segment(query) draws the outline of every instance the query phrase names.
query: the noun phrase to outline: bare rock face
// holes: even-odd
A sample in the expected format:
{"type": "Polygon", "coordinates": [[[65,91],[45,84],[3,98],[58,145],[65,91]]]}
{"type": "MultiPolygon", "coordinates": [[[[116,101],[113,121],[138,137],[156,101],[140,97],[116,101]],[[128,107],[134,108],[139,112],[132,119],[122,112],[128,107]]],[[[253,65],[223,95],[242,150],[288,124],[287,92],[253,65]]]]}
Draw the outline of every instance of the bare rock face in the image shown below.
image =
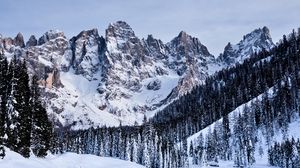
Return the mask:
{"type": "Polygon", "coordinates": [[[87,79],[91,80],[93,79],[93,75],[101,68],[101,62],[103,61],[103,57],[105,50],[106,47],[104,38],[99,36],[98,31],[97,29],[91,29],[93,30],[83,31],[75,37],[73,37],[70,41],[72,56],[70,60],[71,64],[74,69],[76,74],[80,74],[84,75],[87,79]]]}
{"type": "Polygon", "coordinates": [[[234,58],[235,52],[233,48],[234,46],[230,43],[229,43],[225,46],[224,51],[222,55],[222,58],[221,59],[228,64],[234,63],[235,61],[235,56],[234,58]]]}
{"type": "Polygon", "coordinates": [[[20,46],[18,47],[24,48],[25,46],[23,35],[20,33],[18,33],[16,37],[14,39],[14,45],[16,46],[20,46]]]}
{"type": "Polygon", "coordinates": [[[37,46],[36,39],[32,35],[27,43],[26,51],[24,55],[27,59],[29,68],[29,72],[37,75],[43,85],[48,88],[57,87],[61,87],[61,82],[59,77],[60,75],[60,66],[62,57],[67,49],[68,41],[62,32],[50,30],[44,34],[41,38],[47,37],[48,41],[47,39],[41,46],[37,46]]]}
{"type": "Polygon", "coordinates": [[[163,61],[166,65],[168,62],[167,58],[168,60],[169,51],[167,47],[161,40],[157,39],[155,39],[152,35],[148,35],[147,39],[143,41],[148,53],[152,53],[149,55],[153,57],[152,59],[159,60],[163,61]]]}
{"type": "Polygon", "coordinates": [[[172,92],[165,101],[169,102],[176,98],[176,97],[181,96],[190,91],[194,87],[202,83],[208,75],[208,64],[215,62],[214,56],[210,54],[207,48],[196,38],[188,35],[185,31],[181,31],[177,37],[176,37],[170,42],[167,45],[170,50],[170,58],[169,67],[175,70],[181,78],[178,83],[178,85],[174,88],[172,92]]]}
{"type": "Polygon", "coordinates": [[[11,52],[11,48],[13,47],[14,42],[12,38],[4,38],[3,41],[3,45],[4,49],[10,52],[11,52]]]}
{"type": "MultiPolygon", "coordinates": [[[[111,92],[114,92],[114,88],[110,87],[116,85],[121,85],[127,89],[133,91],[138,91],[142,86],[140,82],[144,79],[148,78],[155,75],[155,67],[153,67],[153,63],[142,42],[142,41],[135,36],[134,32],[128,24],[124,22],[120,21],[110,25],[106,31],[106,39],[107,51],[105,54],[107,58],[109,64],[106,68],[105,78],[106,80],[106,86],[110,88],[111,92]]],[[[111,93],[112,98],[119,95],[120,94],[111,93]]],[[[129,96],[128,94],[124,93],[120,95],[129,96]]]]}
{"type": "Polygon", "coordinates": [[[64,33],[58,30],[51,30],[47,32],[43,35],[43,36],[39,38],[38,43],[38,45],[42,45],[51,40],[56,39],[59,37],[64,38],[64,33]]]}
{"type": "Polygon", "coordinates": [[[26,44],[26,47],[31,47],[36,46],[38,42],[37,41],[36,37],[33,35],[32,34],[26,44]]]}
{"type": "Polygon", "coordinates": [[[188,66],[193,64],[197,64],[200,66],[195,66],[196,68],[206,66],[208,61],[213,61],[214,57],[212,56],[204,45],[202,45],[198,39],[190,36],[186,32],[182,31],[183,32],[180,32],[178,36],[171,41],[171,42],[167,44],[170,49],[172,60],[171,64],[170,62],[170,67],[175,68],[177,72],[180,76],[183,75],[188,68],[188,66]]]}

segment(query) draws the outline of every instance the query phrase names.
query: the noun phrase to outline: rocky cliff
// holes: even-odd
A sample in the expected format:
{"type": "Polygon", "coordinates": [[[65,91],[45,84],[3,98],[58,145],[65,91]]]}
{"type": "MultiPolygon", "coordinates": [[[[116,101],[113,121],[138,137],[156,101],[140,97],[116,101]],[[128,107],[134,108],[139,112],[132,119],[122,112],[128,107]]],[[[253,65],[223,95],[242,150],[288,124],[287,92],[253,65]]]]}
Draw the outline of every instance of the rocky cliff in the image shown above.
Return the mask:
{"type": "Polygon", "coordinates": [[[21,32],[14,38],[8,38],[0,36],[0,50],[10,60],[15,54],[18,58],[27,60],[30,75],[35,74],[39,77],[40,85],[43,91],[43,101],[51,117],[59,126],[66,125],[72,125],[76,129],[92,126],[130,124],[142,121],[145,114],[150,117],[158,110],[164,107],[178,97],[190,91],[193,87],[202,83],[205,78],[217,70],[241,61],[253,54],[263,49],[269,49],[274,46],[268,28],[257,29],[246,35],[237,45],[228,44],[223,53],[216,59],[198,39],[189,35],[184,30],[168,43],[164,43],[150,34],[146,39],[141,39],[136,36],[133,30],[126,22],[119,21],[109,25],[105,32],[104,36],[99,35],[98,30],[94,29],[82,31],[78,35],[68,39],[62,31],[52,30],[47,32],[38,39],[32,35],[26,43],[21,32]]]}

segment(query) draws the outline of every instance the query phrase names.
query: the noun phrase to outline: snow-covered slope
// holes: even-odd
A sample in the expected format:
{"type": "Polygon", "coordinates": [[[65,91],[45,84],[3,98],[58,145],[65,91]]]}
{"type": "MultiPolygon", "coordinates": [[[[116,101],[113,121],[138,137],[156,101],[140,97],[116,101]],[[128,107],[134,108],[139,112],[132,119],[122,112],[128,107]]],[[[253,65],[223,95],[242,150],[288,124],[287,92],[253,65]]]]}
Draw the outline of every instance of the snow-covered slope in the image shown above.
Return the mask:
{"type": "MultiPolygon", "coordinates": [[[[268,160],[268,148],[267,143],[265,138],[261,138],[265,136],[264,135],[261,127],[257,130],[258,136],[257,134],[258,140],[259,141],[261,141],[255,144],[257,150],[255,151],[255,158],[256,162],[250,167],[254,168],[269,168],[274,167],[269,165],[268,160]],[[261,147],[263,151],[262,155],[259,154],[259,150],[258,149],[261,147]]],[[[271,140],[271,145],[275,142],[281,142],[287,139],[284,138],[296,138],[294,139],[300,138],[300,134],[299,130],[300,126],[300,119],[298,116],[294,116],[292,121],[289,125],[288,128],[289,128],[287,137],[283,137],[283,135],[282,130],[278,129],[275,131],[275,135],[273,136],[271,140]]],[[[234,127],[234,126],[237,116],[242,115],[243,115],[244,109],[246,106],[251,108],[251,104],[252,106],[255,101],[262,101],[262,98],[263,94],[262,94],[257,97],[244,104],[241,105],[234,110],[228,114],[230,131],[232,134],[234,127]]],[[[195,144],[200,135],[202,135],[204,140],[206,139],[207,135],[212,133],[215,128],[216,125],[218,125],[222,124],[223,117],[217,121],[208,126],[200,131],[192,135],[187,138],[188,146],[189,149],[191,143],[195,144]]],[[[220,168],[223,168],[234,167],[235,164],[234,164],[233,160],[229,161],[225,161],[219,160],[218,164],[220,168]]],[[[267,91],[269,97],[273,97],[275,93],[273,91],[273,87],[267,91]]],[[[190,167],[199,167],[199,165],[193,165],[190,167]]],[[[192,163],[190,159],[190,166],[191,164],[192,163]]]]}
{"type": "MultiPolygon", "coordinates": [[[[197,38],[193,37],[182,31],[176,37],[166,44],[150,35],[145,39],[138,38],[128,23],[119,21],[109,25],[103,37],[99,35],[97,29],[86,30],[69,39],[60,30],[50,30],[38,39],[32,35],[26,43],[26,46],[21,32],[14,38],[5,38],[0,36],[0,51],[5,53],[5,56],[11,59],[13,55],[26,59],[28,63],[28,68],[30,75],[35,74],[39,77],[41,86],[43,90],[43,100],[49,114],[58,125],[72,125],[74,129],[105,125],[111,126],[126,125],[131,125],[136,122],[141,123],[144,115],[151,116],[177,98],[188,92],[195,86],[201,84],[206,77],[227,66],[226,61],[221,59],[215,60],[214,56],[210,54],[207,48],[197,38]]],[[[249,56],[254,47],[257,51],[266,47],[265,41],[273,44],[266,28],[262,28],[249,34],[239,43],[235,54],[244,53],[243,59],[249,56]]],[[[237,61],[241,59],[233,59],[237,61]]]]}
{"type": "Polygon", "coordinates": [[[3,168],[25,168],[23,167],[30,168],[143,168],[145,167],[132,162],[106,157],[101,157],[93,155],[85,154],[66,153],[59,155],[49,155],[45,158],[38,158],[33,156],[29,158],[25,158],[21,156],[21,155],[6,148],[6,155],[4,159],[0,159],[0,167],[3,168]]]}
{"type": "MultiPolygon", "coordinates": [[[[262,143],[261,143],[264,154],[261,156],[259,155],[258,150],[256,152],[255,155],[256,162],[250,167],[252,168],[275,168],[274,166],[270,166],[270,165],[268,162],[268,152],[267,154],[268,149],[267,145],[265,141],[266,140],[262,140],[262,143]]],[[[296,139],[300,138],[299,127],[300,129],[300,118],[295,118],[292,123],[289,124],[289,131],[288,138],[292,138],[296,139]]],[[[215,123],[205,129],[195,134],[190,137],[189,138],[188,142],[195,141],[195,140],[200,134],[201,133],[205,136],[210,128],[212,131],[215,124],[215,123]]],[[[234,167],[234,162],[232,161],[224,161],[220,160],[218,164],[220,168],[223,168],[234,167]]],[[[278,130],[273,138],[273,141],[276,142],[281,142],[283,141],[283,137],[281,132],[282,131],[278,130]]],[[[199,165],[191,165],[191,168],[199,168],[199,165]]],[[[260,130],[259,132],[259,136],[263,136],[260,130]]],[[[257,150],[259,147],[259,145],[257,143],[257,150]]]]}

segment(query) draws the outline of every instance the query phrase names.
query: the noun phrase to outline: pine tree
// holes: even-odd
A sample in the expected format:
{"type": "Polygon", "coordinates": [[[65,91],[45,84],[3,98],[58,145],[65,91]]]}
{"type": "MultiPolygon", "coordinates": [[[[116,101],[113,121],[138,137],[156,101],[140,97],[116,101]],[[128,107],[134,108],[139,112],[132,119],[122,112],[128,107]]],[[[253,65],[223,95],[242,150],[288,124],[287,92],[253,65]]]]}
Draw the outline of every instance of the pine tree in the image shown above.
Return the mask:
{"type": "Polygon", "coordinates": [[[124,160],[130,160],[131,156],[130,147],[130,141],[131,141],[129,136],[127,136],[123,139],[125,140],[124,145],[125,143],[124,155],[125,153],[124,160]]]}
{"type": "Polygon", "coordinates": [[[19,69],[19,78],[17,78],[17,85],[15,86],[15,90],[14,94],[15,98],[16,101],[14,102],[15,110],[18,111],[19,115],[18,120],[19,118],[19,122],[17,126],[19,133],[18,132],[19,140],[18,145],[19,151],[19,153],[25,157],[29,157],[30,155],[30,147],[31,131],[32,113],[29,102],[30,101],[30,97],[29,78],[27,72],[26,62],[24,61],[21,65],[19,69]]]}
{"type": "Polygon", "coordinates": [[[183,149],[182,148],[183,152],[182,154],[184,155],[182,155],[183,159],[183,166],[184,168],[188,168],[189,166],[188,152],[188,148],[187,139],[186,137],[183,141],[183,145],[182,143],[183,149]]]}
{"type": "Polygon", "coordinates": [[[1,107],[5,106],[7,111],[5,119],[6,119],[6,129],[7,139],[6,143],[7,147],[14,151],[18,151],[17,142],[18,144],[18,133],[17,129],[18,121],[18,115],[19,117],[18,111],[15,110],[14,102],[16,102],[15,97],[15,88],[17,84],[17,79],[19,75],[18,62],[19,62],[16,57],[17,56],[14,56],[9,65],[9,66],[6,78],[7,78],[7,83],[6,96],[7,100],[6,104],[1,107]]]}
{"type": "Polygon", "coordinates": [[[33,127],[32,134],[32,150],[35,155],[39,157],[43,157],[47,155],[47,152],[50,148],[50,142],[52,135],[52,126],[48,118],[46,110],[42,105],[42,104],[39,97],[40,97],[40,90],[38,84],[38,80],[35,74],[32,78],[31,91],[31,97],[30,101],[32,112],[32,129],[33,127]]]}
{"type": "Polygon", "coordinates": [[[226,115],[223,117],[222,124],[223,127],[222,132],[223,130],[222,135],[222,141],[223,155],[222,159],[226,160],[230,160],[231,156],[230,144],[229,140],[231,135],[229,126],[229,119],[228,115],[226,115]]]}
{"type": "Polygon", "coordinates": [[[6,97],[7,85],[7,81],[6,77],[7,73],[8,65],[7,61],[2,52],[0,52],[0,158],[2,158],[3,159],[5,155],[4,143],[6,135],[5,133],[6,113],[7,113],[6,102],[7,98],[6,97]]]}
{"type": "Polygon", "coordinates": [[[143,162],[145,167],[147,168],[151,168],[150,154],[149,151],[148,147],[147,142],[144,142],[144,146],[143,157],[143,162]]]}
{"type": "Polygon", "coordinates": [[[189,150],[189,157],[194,157],[194,151],[193,142],[191,140],[189,150]]]}
{"type": "Polygon", "coordinates": [[[131,161],[137,163],[138,161],[138,155],[137,157],[138,151],[138,146],[137,141],[135,137],[133,137],[132,146],[132,155],[131,153],[132,158],[131,161]]]}

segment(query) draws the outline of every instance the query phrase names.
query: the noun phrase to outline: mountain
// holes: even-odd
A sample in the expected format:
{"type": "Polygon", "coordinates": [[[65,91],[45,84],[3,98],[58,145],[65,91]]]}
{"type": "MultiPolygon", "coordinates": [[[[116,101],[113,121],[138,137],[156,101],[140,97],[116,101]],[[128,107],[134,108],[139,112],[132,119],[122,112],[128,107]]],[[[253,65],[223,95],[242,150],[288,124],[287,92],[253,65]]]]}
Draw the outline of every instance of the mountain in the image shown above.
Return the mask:
{"type": "Polygon", "coordinates": [[[110,126],[125,125],[131,125],[135,123],[141,123],[145,115],[150,117],[179,97],[191,91],[193,87],[203,83],[208,76],[221,69],[247,58],[256,51],[272,48],[274,45],[270,36],[268,28],[257,29],[247,35],[236,45],[227,45],[222,55],[216,59],[198,39],[189,35],[183,31],[168,43],[164,43],[160,40],[150,35],[145,39],[138,38],[128,23],[121,21],[109,24],[104,36],[100,36],[97,29],[86,30],[69,39],[60,30],[50,30],[40,37],[30,36],[29,40],[25,43],[21,32],[14,38],[5,38],[0,35],[0,46],[1,50],[9,60],[15,55],[19,58],[24,58],[27,62],[30,75],[37,74],[40,85],[43,89],[43,101],[52,120],[56,122],[58,126],[70,126],[74,129],[87,128],[91,126],[97,126],[106,125],[110,126]]]}
{"type": "Polygon", "coordinates": [[[65,130],[59,130],[54,151],[68,151],[120,158],[126,160],[130,160],[148,167],[267,167],[271,166],[286,167],[299,167],[300,153],[300,143],[298,130],[299,126],[299,90],[300,86],[299,79],[300,61],[299,52],[300,32],[293,32],[278,42],[276,46],[269,51],[262,51],[247,58],[240,64],[228,67],[207,77],[202,85],[197,85],[189,92],[180,97],[158,112],[147,122],[139,126],[127,126],[92,128],[85,130],[71,130],[69,134],[64,134],[65,130]]]}
{"type": "Polygon", "coordinates": [[[275,46],[272,40],[269,29],[267,27],[263,27],[263,28],[256,29],[252,32],[244,36],[242,40],[238,43],[234,45],[229,42],[224,49],[224,52],[218,57],[219,61],[226,64],[227,65],[231,65],[237,63],[237,62],[242,63],[244,59],[248,58],[250,54],[251,55],[260,51],[264,49],[269,50],[275,46]]]}

